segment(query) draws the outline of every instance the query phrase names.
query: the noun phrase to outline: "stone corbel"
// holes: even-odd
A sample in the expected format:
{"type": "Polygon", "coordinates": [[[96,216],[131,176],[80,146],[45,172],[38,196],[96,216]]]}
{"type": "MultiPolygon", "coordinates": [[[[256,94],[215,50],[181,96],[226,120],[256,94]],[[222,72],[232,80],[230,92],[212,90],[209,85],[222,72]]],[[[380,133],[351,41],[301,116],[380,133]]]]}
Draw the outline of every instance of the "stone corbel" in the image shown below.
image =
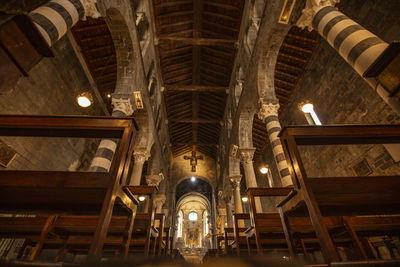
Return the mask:
{"type": "Polygon", "coordinates": [[[305,7],[302,11],[302,14],[296,23],[297,26],[301,28],[307,28],[310,32],[313,28],[312,25],[312,21],[315,14],[322,8],[328,6],[334,6],[341,0],[307,0],[306,3],[305,7]]]}
{"type": "Polygon", "coordinates": [[[161,173],[157,175],[146,175],[146,183],[150,186],[159,186],[159,185],[164,178],[163,174],[161,173]]]}

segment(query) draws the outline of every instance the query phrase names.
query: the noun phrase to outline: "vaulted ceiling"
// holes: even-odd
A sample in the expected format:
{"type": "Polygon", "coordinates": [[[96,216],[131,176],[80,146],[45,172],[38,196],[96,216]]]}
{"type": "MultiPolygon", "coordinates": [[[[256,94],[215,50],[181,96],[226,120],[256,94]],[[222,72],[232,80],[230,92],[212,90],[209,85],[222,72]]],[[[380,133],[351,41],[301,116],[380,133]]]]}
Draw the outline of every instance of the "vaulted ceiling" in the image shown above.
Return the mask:
{"type": "Polygon", "coordinates": [[[178,156],[190,151],[198,151],[212,157],[216,155],[218,141],[234,59],[236,51],[235,44],[238,38],[241,21],[244,0],[224,0],[216,2],[212,0],[177,0],[173,1],[153,0],[156,31],[161,69],[165,88],[164,93],[167,109],[167,116],[173,155],[178,156]]]}

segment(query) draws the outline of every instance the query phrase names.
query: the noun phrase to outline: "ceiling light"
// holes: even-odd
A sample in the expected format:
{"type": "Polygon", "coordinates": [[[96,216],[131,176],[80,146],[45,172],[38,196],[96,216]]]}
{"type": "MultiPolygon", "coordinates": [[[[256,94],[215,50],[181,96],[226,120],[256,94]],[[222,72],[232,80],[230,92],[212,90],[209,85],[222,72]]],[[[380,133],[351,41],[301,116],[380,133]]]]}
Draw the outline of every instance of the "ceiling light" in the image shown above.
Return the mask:
{"type": "Polygon", "coordinates": [[[194,176],[191,177],[191,182],[195,182],[196,181],[196,177],[194,176]]]}
{"type": "Polygon", "coordinates": [[[107,94],[107,98],[111,98],[112,95],[109,93],[107,94]]]}
{"type": "Polygon", "coordinates": [[[246,203],[248,201],[248,197],[244,196],[243,198],[242,196],[242,202],[246,203]]]}
{"type": "Polygon", "coordinates": [[[139,196],[139,201],[143,202],[145,200],[145,196],[139,196]]]}
{"type": "Polygon", "coordinates": [[[264,174],[268,173],[269,169],[265,166],[264,166],[259,169],[262,174],[264,174]]]}
{"type": "Polygon", "coordinates": [[[84,107],[88,107],[92,104],[93,100],[93,99],[90,93],[85,92],[80,94],[77,97],[77,101],[79,105],[79,106],[84,107]]]}
{"type": "Polygon", "coordinates": [[[304,113],[311,113],[313,110],[313,105],[310,103],[303,105],[302,108],[301,108],[304,113]]]}

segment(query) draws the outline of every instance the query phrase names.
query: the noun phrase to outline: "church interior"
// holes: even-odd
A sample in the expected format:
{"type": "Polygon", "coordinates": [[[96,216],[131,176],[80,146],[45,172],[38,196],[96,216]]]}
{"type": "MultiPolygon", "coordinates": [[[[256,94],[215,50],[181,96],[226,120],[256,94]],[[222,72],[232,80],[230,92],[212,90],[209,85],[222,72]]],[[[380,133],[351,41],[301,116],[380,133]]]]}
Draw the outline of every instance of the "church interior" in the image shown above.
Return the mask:
{"type": "Polygon", "coordinates": [[[0,3],[0,266],[186,266],[190,264],[252,266],[400,266],[400,42],[400,1],[395,0],[9,0],[0,3]]]}

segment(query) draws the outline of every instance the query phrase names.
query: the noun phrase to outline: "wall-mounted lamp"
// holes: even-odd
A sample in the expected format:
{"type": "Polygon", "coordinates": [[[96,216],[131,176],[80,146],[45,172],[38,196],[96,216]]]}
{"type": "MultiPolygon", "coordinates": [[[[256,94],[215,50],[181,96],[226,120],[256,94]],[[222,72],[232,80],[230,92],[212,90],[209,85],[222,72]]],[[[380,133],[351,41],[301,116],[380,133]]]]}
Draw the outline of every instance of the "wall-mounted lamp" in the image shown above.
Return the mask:
{"type": "Polygon", "coordinates": [[[145,196],[139,196],[139,199],[138,197],[139,201],[143,202],[145,200],[145,196]]]}
{"type": "Polygon", "coordinates": [[[83,92],[77,96],[77,101],[79,106],[84,107],[88,107],[93,103],[93,99],[90,93],[86,92],[83,92]]]}
{"type": "Polygon", "coordinates": [[[309,124],[312,125],[322,125],[322,123],[320,121],[313,108],[313,106],[311,103],[307,103],[303,105],[302,104],[301,109],[304,113],[309,124]]]}
{"type": "Polygon", "coordinates": [[[244,196],[243,198],[242,196],[242,202],[247,203],[248,201],[248,197],[244,196]]]}
{"type": "Polygon", "coordinates": [[[259,170],[260,170],[261,173],[264,174],[268,173],[269,169],[268,167],[264,165],[265,166],[260,166],[259,170]]]}

